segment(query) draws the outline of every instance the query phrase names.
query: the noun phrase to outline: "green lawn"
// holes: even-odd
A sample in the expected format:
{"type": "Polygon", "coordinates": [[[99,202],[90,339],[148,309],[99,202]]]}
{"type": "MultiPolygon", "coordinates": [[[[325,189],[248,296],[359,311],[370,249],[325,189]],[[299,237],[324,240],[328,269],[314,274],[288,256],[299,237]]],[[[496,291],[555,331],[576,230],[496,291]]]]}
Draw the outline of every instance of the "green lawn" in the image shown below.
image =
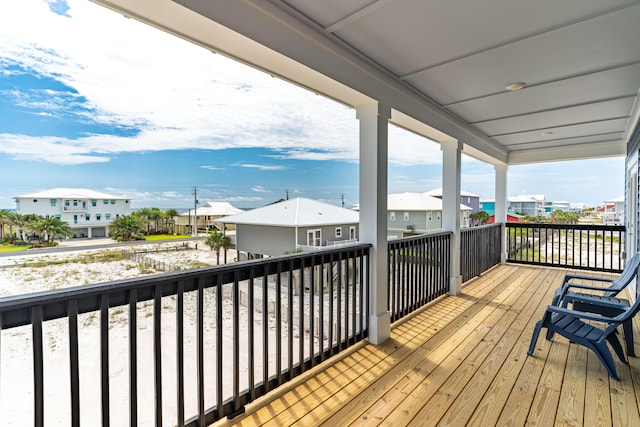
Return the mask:
{"type": "Polygon", "coordinates": [[[145,237],[145,240],[150,241],[170,240],[179,239],[189,238],[192,236],[184,235],[150,235],[145,237]]]}
{"type": "Polygon", "coordinates": [[[0,252],[8,252],[23,251],[29,248],[29,246],[15,246],[11,245],[7,246],[2,245],[1,247],[0,245],[0,252]]]}

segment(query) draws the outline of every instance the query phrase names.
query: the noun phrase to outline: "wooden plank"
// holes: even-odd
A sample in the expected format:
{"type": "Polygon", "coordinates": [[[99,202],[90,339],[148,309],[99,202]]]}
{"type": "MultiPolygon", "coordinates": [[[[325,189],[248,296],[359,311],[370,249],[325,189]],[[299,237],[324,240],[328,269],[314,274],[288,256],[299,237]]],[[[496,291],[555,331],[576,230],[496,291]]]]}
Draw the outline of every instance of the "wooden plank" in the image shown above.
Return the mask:
{"type": "Polygon", "coordinates": [[[604,367],[593,352],[588,351],[587,356],[587,375],[585,397],[585,401],[589,404],[585,404],[584,417],[585,425],[594,426],[612,426],[611,413],[609,383],[608,375],[604,367]]]}
{"type": "MultiPolygon", "coordinates": [[[[512,393],[522,392],[514,387],[526,362],[540,365],[534,358],[529,359],[526,354],[531,337],[534,322],[540,318],[558,283],[561,278],[561,272],[557,270],[551,270],[542,281],[540,288],[541,297],[536,308],[535,300],[532,305],[533,313],[529,319],[530,323],[525,327],[504,364],[496,375],[491,385],[476,408],[467,425],[481,427],[497,424],[505,405],[512,393]]],[[[520,386],[530,384],[520,377],[520,386]]]]}
{"type": "Polygon", "coordinates": [[[587,369],[587,354],[588,350],[585,346],[570,345],[564,377],[558,407],[556,419],[556,424],[571,426],[579,426],[583,425],[586,387],[587,369]]]}
{"type": "MultiPolygon", "coordinates": [[[[504,313],[500,308],[505,309],[510,302],[514,301],[522,295],[515,290],[523,283],[528,283],[525,287],[531,289],[529,283],[528,276],[522,275],[520,281],[516,280],[509,288],[492,300],[481,313],[485,312],[489,314],[481,320],[481,325],[475,327],[468,336],[464,345],[452,347],[450,341],[440,348],[450,354],[421,384],[411,395],[417,399],[407,399],[401,402],[389,416],[385,419],[381,425],[405,425],[410,422],[420,413],[419,419],[427,424],[434,424],[436,420],[429,418],[440,413],[443,403],[441,398],[458,393],[458,387],[466,381],[468,370],[458,368],[466,357],[474,352],[474,347],[483,348],[485,341],[479,341],[486,337],[484,330],[488,334],[502,318],[504,313]],[[440,388],[454,372],[452,391],[447,390],[446,387],[440,388]]],[[[429,360],[434,360],[434,355],[429,355],[429,360]]],[[[540,274],[540,270],[532,270],[536,274],[540,274]]],[[[489,341],[485,343],[494,346],[489,341]]],[[[475,366],[481,362],[472,364],[475,366]]]]}
{"type": "Polygon", "coordinates": [[[640,426],[640,417],[636,403],[631,374],[630,367],[618,360],[616,355],[614,355],[616,362],[616,368],[620,381],[615,381],[609,377],[609,385],[611,401],[612,426],[640,426]]]}
{"type": "MultiPolygon", "coordinates": [[[[495,344],[490,356],[479,368],[475,376],[457,396],[454,402],[440,421],[438,425],[448,425],[452,426],[465,425],[473,416],[481,400],[483,400],[491,385],[499,374],[507,358],[523,335],[523,331],[529,323],[537,305],[542,300],[547,300],[546,283],[542,280],[538,288],[533,283],[512,306],[501,321],[506,327],[502,335],[499,329],[495,330],[496,334],[492,337],[488,336],[495,344]]],[[[502,406],[495,409],[494,420],[499,416],[502,406]]],[[[480,411],[489,409],[486,404],[480,411]]],[[[489,401],[494,400],[488,396],[489,401]]],[[[421,419],[419,413],[417,418],[421,419]]],[[[555,273],[550,274],[555,277],[555,273]]],[[[485,423],[481,425],[491,425],[485,423]]]]}
{"type": "MultiPolygon", "coordinates": [[[[365,388],[357,390],[357,384],[353,383],[349,384],[346,389],[333,395],[330,400],[325,401],[321,407],[312,412],[306,414],[299,422],[304,425],[305,420],[323,420],[332,425],[331,419],[340,420],[340,423],[345,423],[346,418],[343,412],[349,408],[358,407],[358,411],[350,413],[350,420],[360,416],[362,405],[369,405],[379,399],[371,395],[378,395],[392,388],[395,383],[405,376],[409,371],[418,367],[424,359],[423,353],[426,348],[421,348],[399,361],[402,365],[391,368],[385,367],[381,370],[387,373],[383,376],[377,375],[376,381],[365,388]],[[344,407],[348,408],[337,414],[344,407]],[[361,397],[364,390],[366,394],[361,397]],[[357,397],[352,393],[358,393],[357,397]]],[[[438,342],[431,343],[431,347],[436,348],[440,346],[440,342],[447,338],[447,334],[456,333],[460,334],[460,339],[465,339],[459,328],[466,325],[469,334],[473,329],[468,320],[469,310],[473,312],[480,310],[482,306],[474,299],[455,297],[449,297],[442,301],[452,307],[444,313],[444,317],[432,325],[429,332],[437,333],[438,342]],[[459,327],[453,327],[456,323],[459,327]]],[[[497,292],[501,290],[494,283],[481,287],[479,292],[497,292]]],[[[435,335],[429,335],[424,342],[430,342],[430,338],[435,335]]],[[[372,375],[376,376],[376,372],[370,371],[372,375]]],[[[509,282],[506,276],[505,283],[509,282]]],[[[278,422],[283,422],[279,417],[278,422]]]]}

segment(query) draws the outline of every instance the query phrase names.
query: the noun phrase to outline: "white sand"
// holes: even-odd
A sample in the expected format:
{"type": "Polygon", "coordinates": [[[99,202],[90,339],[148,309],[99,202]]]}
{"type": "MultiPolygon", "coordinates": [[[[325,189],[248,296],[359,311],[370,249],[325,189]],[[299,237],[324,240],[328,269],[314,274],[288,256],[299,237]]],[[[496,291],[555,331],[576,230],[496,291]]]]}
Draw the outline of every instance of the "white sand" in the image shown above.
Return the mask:
{"type": "MultiPolygon", "coordinates": [[[[139,276],[144,274],[139,264],[129,261],[122,261],[84,264],[76,262],[39,267],[22,267],[32,262],[79,258],[80,251],[55,255],[21,255],[2,259],[2,264],[14,266],[0,268],[0,296],[4,296],[83,285],[139,276]]],[[[31,327],[23,327],[3,331],[1,339],[0,402],[0,426],[18,426],[31,425],[33,421],[33,381],[31,327]]],[[[70,424],[68,329],[66,318],[44,323],[43,339],[45,351],[44,368],[45,394],[45,426],[66,426],[70,424]]],[[[81,426],[100,425],[100,369],[99,312],[79,316],[81,415],[81,426]]],[[[110,310],[109,350],[111,402],[111,426],[128,425],[129,400],[128,321],[128,309],[116,307],[110,310]]],[[[138,408],[139,426],[154,426],[153,317],[153,302],[138,303],[138,408]]],[[[175,296],[162,299],[162,355],[163,407],[164,425],[175,425],[176,344],[175,321],[175,296]]],[[[185,295],[185,345],[186,417],[195,416],[196,376],[196,303],[194,295],[185,295]]],[[[216,345],[213,306],[214,290],[205,290],[205,376],[206,380],[205,403],[206,408],[215,405],[215,364],[212,352],[216,345]]],[[[216,259],[215,252],[202,248],[197,250],[153,254],[149,256],[187,269],[193,261],[215,265],[216,259]]],[[[230,328],[231,311],[230,304],[225,304],[223,329],[230,328]]],[[[241,330],[246,331],[248,327],[246,312],[241,311],[241,330]]],[[[228,357],[232,348],[230,338],[225,335],[225,353],[228,357]]],[[[225,367],[224,382],[229,384],[231,370],[225,367]]],[[[229,250],[228,259],[233,260],[237,254],[229,250]]],[[[255,324],[262,324],[262,319],[257,316],[255,324]]],[[[274,329],[273,319],[269,319],[270,329],[274,329]]],[[[247,372],[245,360],[241,370],[247,372]]],[[[245,347],[240,353],[248,354],[245,347]]]]}

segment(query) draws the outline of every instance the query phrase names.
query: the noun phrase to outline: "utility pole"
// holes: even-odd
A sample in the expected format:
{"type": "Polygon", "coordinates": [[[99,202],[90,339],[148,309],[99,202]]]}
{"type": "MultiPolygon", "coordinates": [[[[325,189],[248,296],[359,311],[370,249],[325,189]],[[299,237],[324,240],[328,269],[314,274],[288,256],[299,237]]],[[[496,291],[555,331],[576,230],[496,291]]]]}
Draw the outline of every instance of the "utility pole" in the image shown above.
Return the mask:
{"type": "Polygon", "coordinates": [[[289,200],[289,190],[287,189],[285,190],[286,194],[286,200],[289,200]]]}
{"type": "Polygon", "coordinates": [[[193,233],[194,237],[198,237],[198,233],[197,212],[197,206],[198,202],[197,197],[197,189],[194,185],[192,193],[194,197],[194,226],[193,233]]]}
{"type": "Polygon", "coordinates": [[[344,209],[345,202],[344,197],[344,193],[342,193],[341,196],[341,205],[344,209]]]}

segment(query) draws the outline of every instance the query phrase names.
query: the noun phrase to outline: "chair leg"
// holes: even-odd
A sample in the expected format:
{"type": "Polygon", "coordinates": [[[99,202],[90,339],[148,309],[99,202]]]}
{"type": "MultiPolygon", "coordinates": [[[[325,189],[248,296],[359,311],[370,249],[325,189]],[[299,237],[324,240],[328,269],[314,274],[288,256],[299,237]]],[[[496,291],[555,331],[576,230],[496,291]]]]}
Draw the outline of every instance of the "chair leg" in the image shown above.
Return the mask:
{"type": "Polygon", "coordinates": [[[627,350],[627,355],[630,357],[636,357],[634,347],[632,318],[628,318],[623,324],[623,328],[625,339],[627,350]]]}
{"type": "MultiPolygon", "coordinates": [[[[587,346],[592,349],[605,367],[608,373],[614,380],[619,381],[616,370],[612,355],[607,346],[607,342],[603,340],[599,342],[594,345],[587,346]]],[[[618,340],[618,345],[621,351],[621,347],[618,340]]]]}
{"type": "Polygon", "coordinates": [[[530,344],[529,349],[527,353],[530,356],[532,356],[535,350],[535,348],[542,326],[543,320],[539,320],[535,325],[530,344]]]}
{"type": "Polygon", "coordinates": [[[608,341],[611,345],[618,357],[622,362],[628,365],[628,362],[626,358],[621,344],[616,335],[617,334],[611,334],[607,336],[606,341],[608,341]]]}

